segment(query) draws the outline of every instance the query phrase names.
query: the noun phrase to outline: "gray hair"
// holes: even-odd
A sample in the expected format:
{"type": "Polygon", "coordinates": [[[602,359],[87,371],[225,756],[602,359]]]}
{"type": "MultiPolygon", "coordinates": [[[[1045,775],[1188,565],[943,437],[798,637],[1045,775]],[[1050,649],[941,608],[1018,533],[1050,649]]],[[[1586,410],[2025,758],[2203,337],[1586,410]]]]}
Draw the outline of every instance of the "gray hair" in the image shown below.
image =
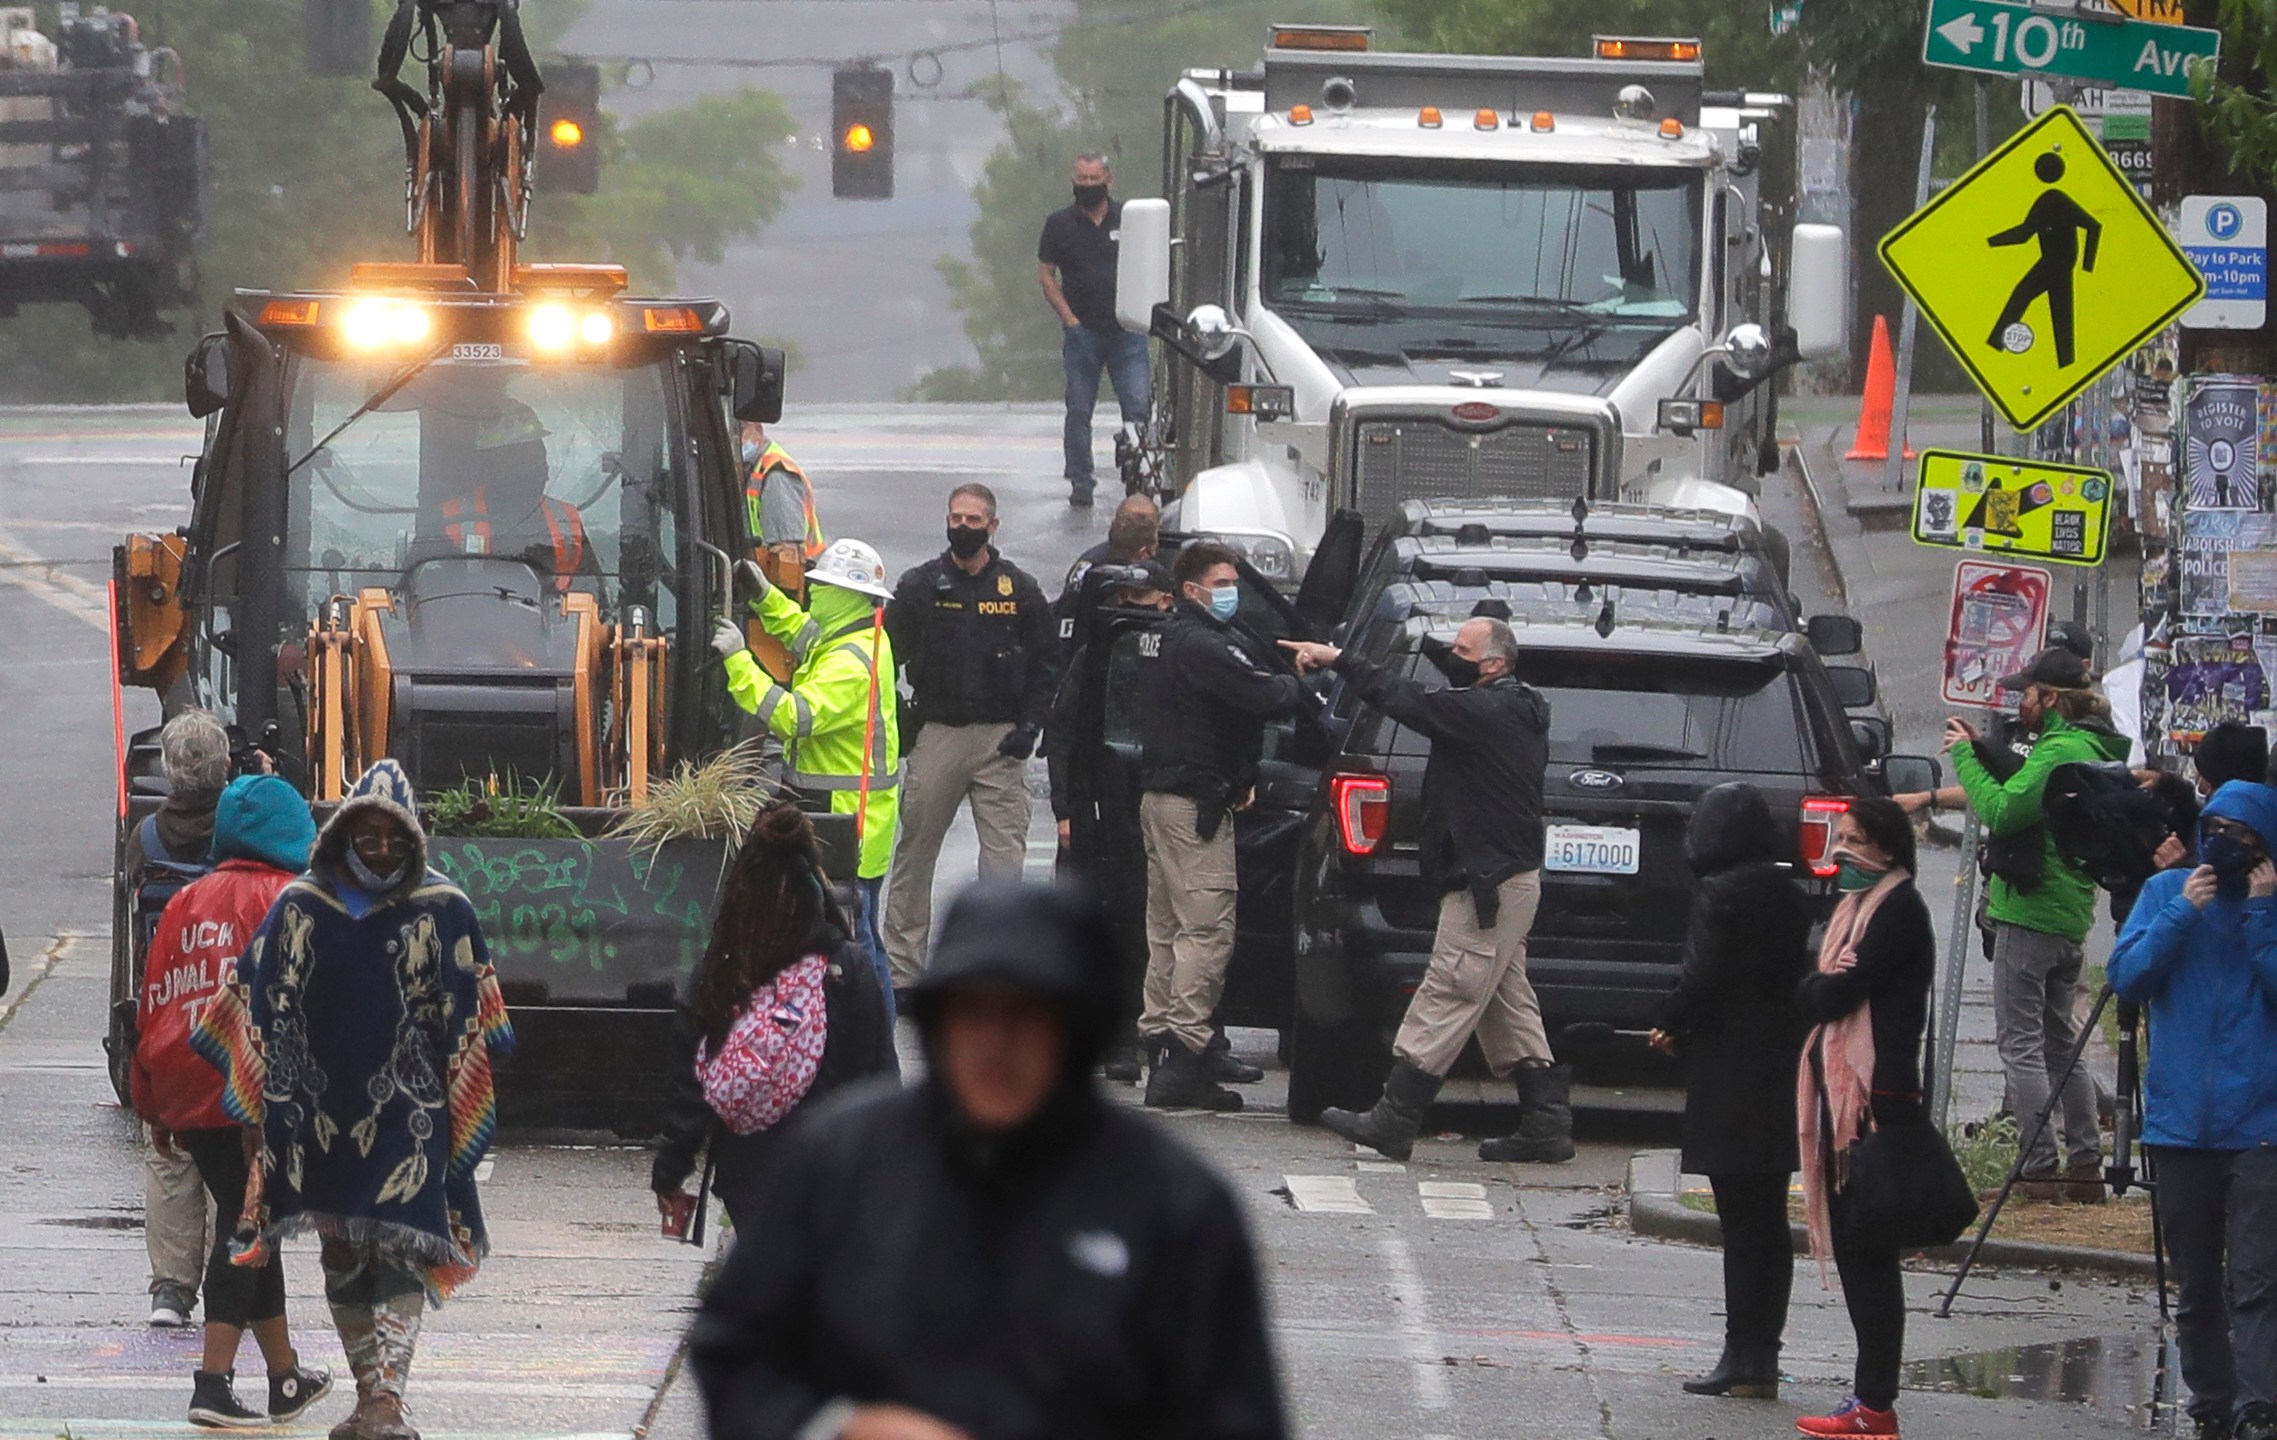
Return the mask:
{"type": "Polygon", "coordinates": [[[1512,627],[1504,620],[1488,616],[1475,618],[1482,620],[1486,628],[1486,638],[1481,659],[1500,658],[1503,662],[1505,674],[1514,673],[1519,655],[1519,648],[1512,627]]]}
{"type": "Polygon", "coordinates": [[[1110,161],[1104,153],[1096,151],[1087,151],[1078,155],[1074,161],[1075,165],[1096,164],[1102,167],[1111,169],[1110,161]]]}
{"type": "Polygon", "coordinates": [[[173,795],[189,798],[218,795],[229,779],[230,747],[227,732],[213,713],[200,709],[186,709],[169,720],[160,731],[161,764],[173,795]]]}

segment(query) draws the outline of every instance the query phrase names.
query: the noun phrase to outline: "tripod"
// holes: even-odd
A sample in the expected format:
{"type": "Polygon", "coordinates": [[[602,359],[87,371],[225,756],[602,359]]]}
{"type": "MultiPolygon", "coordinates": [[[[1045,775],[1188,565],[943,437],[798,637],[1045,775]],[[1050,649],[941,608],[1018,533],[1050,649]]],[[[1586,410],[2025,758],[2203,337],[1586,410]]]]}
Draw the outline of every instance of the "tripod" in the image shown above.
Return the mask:
{"type": "MultiPolygon", "coordinates": [[[[2131,1161],[2140,1096],[2140,1072],[2136,1037],[2140,1021],[2139,1006],[2122,1000],[2117,1010],[2121,1037],[2118,1043],[2113,1152],[2103,1178],[2115,1197],[2138,1185],[2151,1196],[2153,1251],[2158,1303],[2162,1326],[2169,1319],[2164,1245],[2158,1205],[2155,1173],[2139,1182],[2131,1161]]],[[[2022,1174],[2026,1156],[2045,1132],[2115,992],[2107,985],[2102,991],[2029,1133],[2020,1137],[2018,1153],[1992,1205],[1985,1214],[1935,1315],[1948,1319],[1954,1302],[1991,1230],[2022,1174]]]]}

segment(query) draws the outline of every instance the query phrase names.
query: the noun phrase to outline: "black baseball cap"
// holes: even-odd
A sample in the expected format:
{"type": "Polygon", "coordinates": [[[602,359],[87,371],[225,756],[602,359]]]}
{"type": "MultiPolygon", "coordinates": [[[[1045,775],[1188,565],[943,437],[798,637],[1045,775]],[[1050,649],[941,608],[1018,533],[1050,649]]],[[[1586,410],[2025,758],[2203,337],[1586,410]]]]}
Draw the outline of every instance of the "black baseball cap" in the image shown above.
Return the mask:
{"type": "Polygon", "coordinates": [[[2067,650],[2075,654],[2084,662],[2092,666],[2094,659],[2094,639],[2085,626],[2070,620],[2055,620],[2048,623],[2045,633],[2045,641],[2049,647],[2067,650]]]}
{"type": "Polygon", "coordinates": [[[2012,692],[2020,692],[2034,684],[2063,689],[2085,688],[2090,683],[2086,663],[2075,651],[2059,646],[2050,646],[2037,652],[2023,670],[2001,678],[1999,684],[2001,688],[2012,692]]]}

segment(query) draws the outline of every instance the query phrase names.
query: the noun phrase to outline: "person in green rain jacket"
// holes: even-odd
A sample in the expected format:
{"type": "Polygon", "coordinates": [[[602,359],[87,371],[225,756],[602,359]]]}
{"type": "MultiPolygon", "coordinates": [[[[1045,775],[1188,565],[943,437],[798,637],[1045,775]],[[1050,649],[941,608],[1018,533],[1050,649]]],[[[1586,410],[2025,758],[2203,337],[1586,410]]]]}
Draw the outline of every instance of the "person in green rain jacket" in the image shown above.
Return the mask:
{"type": "Polygon", "coordinates": [[[2084,958],[2081,943],[2093,923],[2095,886],[2058,853],[2042,819],[2042,797],[2052,771],[2060,764],[2125,760],[2129,743],[2108,724],[2109,705],[2090,685],[2085,662],[2070,650],[2052,646],[2039,652],[2025,670],[2000,680],[2001,687],[2022,696],[2017,720],[2037,737],[2022,767],[2005,781],[1996,780],[1978,755],[1975,729],[1957,718],[1947,721],[1948,758],[1972,808],[1990,835],[2001,838],[2039,830],[2040,875],[2018,879],[1995,872],[1988,886],[1988,914],[1993,926],[1994,1001],[1998,1047],[2022,1137],[2026,1197],[2092,1203],[2103,1198],[2098,1118],[2092,1082],[2086,1068],[2069,1066],[2079,1039],[2078,984],[2084,958]],[[2036,1125],[2058,1081],[2062,1082],[2060,1125],[2067,1165],[2058,1173],[2055,1123],[2036,1125]]]}
{"type": "Polygon", "coordinates": [[[749,651],[742,627],[724,615],[715,628],[713,646],[724,657],[730,695],[740,707],[762,720],[785,745],[786,782],[835,814],[858,814],[860,937],[890,994],[891,981],[878,928],[883,881],[890,867],[899,810],[900,749],[891,643],[880,621],[880,607],[891,594],[882,560],[871,545],[843,538],[827,547],[808,570],[809,604],[804,609],[752,567],[738,567],[745,584],[758,591],[751,608],[767,632],[783,643],[796,667],[787,686],[769,676],[749,651]]]}

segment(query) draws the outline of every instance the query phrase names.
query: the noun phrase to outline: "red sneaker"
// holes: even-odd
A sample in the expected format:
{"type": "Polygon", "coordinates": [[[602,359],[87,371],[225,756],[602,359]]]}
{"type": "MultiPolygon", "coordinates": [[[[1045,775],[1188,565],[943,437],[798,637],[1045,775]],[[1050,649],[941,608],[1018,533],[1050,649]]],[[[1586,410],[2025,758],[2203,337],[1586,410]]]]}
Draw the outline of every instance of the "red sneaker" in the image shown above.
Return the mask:
{"type": "Polygon", "coordinates": [[[1853,1395],[1846,1397],[1829,1415],[1799,1417],[1795,1428],[1801,1435],[1819,1437],[1861,1436],[1898,1437],[1899,1429],[1894,1409],[1874,1409],[1853,1395]]]}

